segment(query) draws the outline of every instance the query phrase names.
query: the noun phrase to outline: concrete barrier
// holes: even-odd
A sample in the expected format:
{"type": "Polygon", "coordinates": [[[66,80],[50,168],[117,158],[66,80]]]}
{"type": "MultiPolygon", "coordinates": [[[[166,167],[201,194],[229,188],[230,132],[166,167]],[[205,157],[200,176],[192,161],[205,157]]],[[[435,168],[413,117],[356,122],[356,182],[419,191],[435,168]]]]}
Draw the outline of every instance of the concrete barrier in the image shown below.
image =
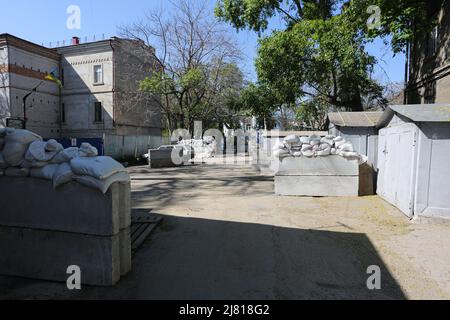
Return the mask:
{"type": "Polygon", "coordinates": [[[298,157],[299,158],[290,157],[286,158],[281,161],[278,172],[275,175],[275,193],[279,195],[294,196],[358,196],[359,186],[359,165],[357,160],[348,160],[340,156],[335,156],[331,156],[314,158],[298,157]]]}
{"type": "Polygon", "coordinates": [[[131,223],[130,194],[130,183],[114,183],[105,195],[97,190],[86,187],[75,182],[69,183],[54,191],[51,182],[33,178],[16,178],[0,176],[0,274],[47,280],[61,281],[65,282],[68,276],[66,272],[68,265],[78,265],[82,272],[81,280],[83,284],[104,286],[113,285],[125,274],[131,270],[131,250],[130,227],[131,223]]]}

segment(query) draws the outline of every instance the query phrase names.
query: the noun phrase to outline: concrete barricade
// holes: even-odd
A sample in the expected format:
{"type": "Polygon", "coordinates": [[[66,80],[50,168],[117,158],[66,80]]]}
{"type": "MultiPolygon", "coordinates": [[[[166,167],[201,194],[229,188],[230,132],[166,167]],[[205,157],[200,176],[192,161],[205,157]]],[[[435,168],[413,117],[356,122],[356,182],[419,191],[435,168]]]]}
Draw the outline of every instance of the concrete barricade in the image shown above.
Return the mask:
{"type": "Polygon", "coordinates": [[[279,169],[275,175],[275,193],[279,195],[296,196],[358,196],[359,186],[359,167],[358,160],[348,160],[340,156],[334,155],[324,157],[311,158],[303,157],[290,157],[282,159],[279,169]]]}
{"type": "Polygon", "coordinates": [[[131,270],[131,250],[130,227],[131,223],[130,194],[130,183],[114,183],[105,195],[97,190],[72,182],[53,190],[51,182],[34,178],[0,177],[0,274],[26,277],[30,278],[65,282],[68,277],[67,268],[73,264],[81,268],[81,280],[82,284],[106,286],[113,285],[119,281],[120,277],[131,270]]]}

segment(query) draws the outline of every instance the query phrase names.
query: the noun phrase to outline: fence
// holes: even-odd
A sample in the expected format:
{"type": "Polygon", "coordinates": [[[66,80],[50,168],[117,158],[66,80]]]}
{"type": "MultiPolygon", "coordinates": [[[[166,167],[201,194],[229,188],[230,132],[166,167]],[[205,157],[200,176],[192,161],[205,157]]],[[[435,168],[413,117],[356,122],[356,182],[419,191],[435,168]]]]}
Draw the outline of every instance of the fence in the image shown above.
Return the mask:
{"type": "Polygon", "coordinates": [[[109,135],[105,134],[103,138],[103,145],[104,155],[112,157],[116,159],[139,158],[143,155],[147,153],[149,149],[156,148],[163,144],[163,140],[161,136],[131,136],[109,135]]]}

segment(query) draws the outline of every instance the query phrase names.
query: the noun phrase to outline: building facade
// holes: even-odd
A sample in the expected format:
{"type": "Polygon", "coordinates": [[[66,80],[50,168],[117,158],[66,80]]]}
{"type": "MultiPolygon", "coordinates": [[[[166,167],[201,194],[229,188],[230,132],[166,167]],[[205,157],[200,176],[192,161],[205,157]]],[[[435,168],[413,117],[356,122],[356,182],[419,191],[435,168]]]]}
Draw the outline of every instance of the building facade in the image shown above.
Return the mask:
{"type": "Polygon", "coordinates": [[[417,38],[411,45],[408,62],[408,75],[406,100],[407,104],[411,104],[450,103],[450,39],[449,35],[450,31],[450,2],[442,0],[428,1],[428,18],[430,22],[435,24],[430,32],[423,36],[417,38]]]}
{"type": "Polygon", "coordinates": [[[6,126],[7,118],[20,119],[24,119],[23,97],[33,89],[37,87],[36,91],[27,99],[26,110],[27,128],[45,137],[54,138],[61,136],[60,123],[60,93],[58,85],[55,83],[44,79],[47,73],[59,71],[60,56],[57,52],[7,34],[0,34],[0,126],[6,126]]]}
{"type": "Polygon", "coordinates": [[[159,97],[141,93],[139,89],[139,81],[152,74],[156,68],[154,49],[139,41],[116,38],[88,43],[80,44],[78,38],[72,39],[72,45],[53,49],[42,47],[10,35],[0,35],[0,79],[4,79],[0,84],[0,126],[6,126],[6,118],[23,118],[22,98],[38,84],[43,82],[27,100],[27,128],[47,138],[101,138],[105,135],[130,136],[161,136],[161,114],[158,102],[159,97]],[[61,81],[61,87],[55,83],[44,79],[45,75],[51,72],[56,73],[61,81]]]}

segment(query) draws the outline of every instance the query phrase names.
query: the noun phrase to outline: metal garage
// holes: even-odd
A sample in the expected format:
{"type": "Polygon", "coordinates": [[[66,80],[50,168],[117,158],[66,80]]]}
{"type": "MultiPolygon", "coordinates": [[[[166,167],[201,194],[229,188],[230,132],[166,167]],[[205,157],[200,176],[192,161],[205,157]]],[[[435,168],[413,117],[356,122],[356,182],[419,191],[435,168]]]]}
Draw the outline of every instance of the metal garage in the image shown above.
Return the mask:
{"type": "Polygon", "coordinates": [[[429,216],[450,218],[450,105],[438,104],[431,105],[404,105],[388,107],[377,125],[379,129],[378,156],[378,195],[397,207],[409,217],[419,216],[429,216]]]}
{"type": "Polygon", "coordinates": [[[352,143],[357,152],[368,157],[368,161],[370,165],[374,165],[376,168],[378,135],[376,126],[383,113],[384,112],[335,112],[327,114],[330,122],[329,133],[333,135],[345,137],[343,138],[352,143]]]}

